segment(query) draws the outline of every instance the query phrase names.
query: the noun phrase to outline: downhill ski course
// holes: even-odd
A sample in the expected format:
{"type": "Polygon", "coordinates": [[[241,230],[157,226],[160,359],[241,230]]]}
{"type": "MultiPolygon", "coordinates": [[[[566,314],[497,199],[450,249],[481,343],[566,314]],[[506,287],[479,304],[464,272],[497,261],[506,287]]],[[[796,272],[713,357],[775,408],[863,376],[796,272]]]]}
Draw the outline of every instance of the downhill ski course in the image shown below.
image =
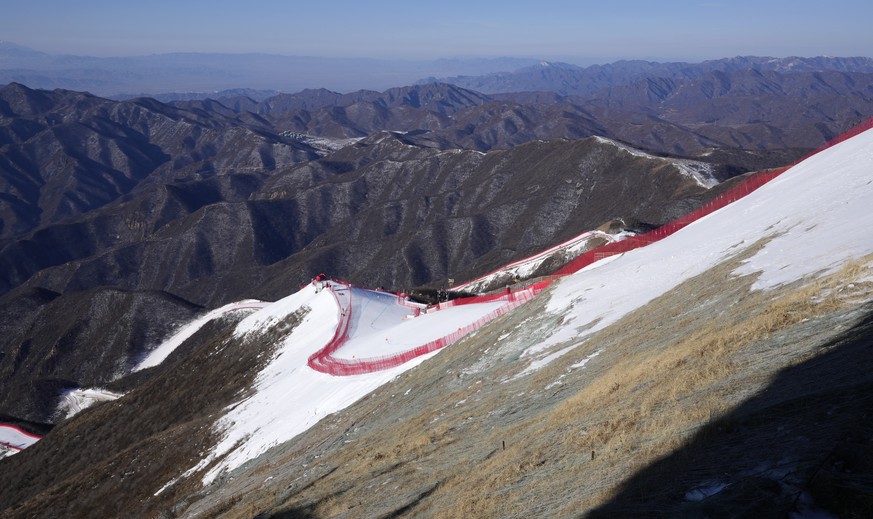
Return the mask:
{"type": "Polygon", "coordinates": [[[533,297],[543,287],[535,286],[516,291],[508,291],[497,296],[474,298],[467,304],[442,304],[421,312],[422,308],[415,306],[399,295],[354,287],[337,281],[328,282],[326,289],[334,296],[338,310],[338,324],[334,336],[325,346],[308,358],[308,365],[314,370],[338,376],[364,374],[396,367],[419,356],[431,353],[453,343],[497,317],[504,314],[533,297]]]}
{"type": "MultiPolygon", "coordinates": [[[[361,288],[339,281],[329,280],[323,288],[315,282],[274,303],[247,301],[219,308],[188,324],[152,352],[137,369],[156,366],[208,321],[230,311],[252,312],[235,326],[236,337],[259,336],[297,312],[303,319],[276,344],[272,357],[258,376],[250,396],[236,404],[214,425],[223,438],[200,462],[163,487],[211,466],[202,476],[205,484],[306,430],[326,416],[344,408],[497,317],[527,302],[558,278],[569,277],[550,297],[549,311],[566,313],[565,325],[555,330],[539,347],[525,356],[536,366],[538,352],[578,334],[578,326],[588,320],[604,316],[598,327],[607,325],[646,301],[638,287],[650,286],[653,298],[693,271],[698,272],[730,253],[731,247],[713,251],[702,246],[711,240],[692,236],[655,247],[634,264],[637,271],[650,273],[629,284],[626,258],[617,258],[624,253],[657,242],[747,196],[791,168],[754,175],[714,202],[655,231],[593,249],[567,265],[555,276],[527,287],[489,295],[458,299],[428,308],[413,305],[397,294],[361,288]],[[684,255],[690,258],[688,267],[681,268],[672,258],[684,255]],[[651,281],[669,277],[669,282],[656,286],[651,281]],[[660,268],[670,262],[669,274],[660,268]]],[[[767,222],[785,218],[778,187],[769,190],[775,209],[769,212],[745,213],[742,219],[723,222],[717,231],[727,235],[730,228],[755,218],[764,226],[731,239],[736,244],[746,243],[774,225],[767,222]]],[[[872,132],[850,149],[849,157],[837,156],[837,167],[848,161],[860,161],[869,151],[872,132]]],[[[873,119],[828,144],[819,152],[873,128],[873,119]]],[[[834,168],[834,159],[823,158],[805,169],[834,168]]],[[[838,174],[821,169],[824,183],[839,183],[838,174]]],[[[863,255],[867,245],[861,232],[861,248],[850,256],[863,255]]],[[[802,262],[804,250],[784,261],[802,262]]],[[[795,275],[794,269],[778,269],[787,279],[795,275]]],[[[808,242],[794,238],[794,247],[808,247],[808,242]]],[[[865,165],[855,167],[848,173],[864,176],[856,172],[865,165]]],[[[785,206],[796,214],[803,214],[798,208],[785,206]]],[[[837,261],[843,259],[826,250],[837,261]]],[[[753,199],[747,206],[758,207],[753,199]]],[[[802,184],[796,196],[803,194],[802,184]]],[[[865,196],[862,187],[857,196],[865,196]]]]}
{"type": "MultiPolygon", "coordinates": [[[[42,437],[27,432],[16,426],[8,424],[0,424],[0,448],[4,448],[12,454],[28,447],[37,442],[42,437]]],[[[0,458],[3,457],[1,449],[0,451],[0,458]]]]}
{"type": "MultiPolygon", "coordinates": [[[[516,291],[453,300],[409,318],[416,311],[399,303],[397,296],[329,281],[335,287],[321,290],[314,284],[249,316],[237,325],[237,335],[257,334],[305,307],[307,316],[281,342],[272,362],[260,373],[252,396],[232,408],[216,425],[224,437],[211,454],[180,477],[193,474],[216,462],[203,476],[204,484],[302,433],[325,416],[346,407],[453,342],[532,297],[556,279],[563,279],[550,294],[545,311],[562,317],[562,323],[521,355],[529,364],[520,376],[530,373],[572,349],[560,346],[610,324],[686,279],[721,262],[791,222],[797,222],[776,239],[792,254],[765,250],[747,263],[744,272],[763,272],[762,281],[774,275],[792,279],[827,271],[833,266],[873,251],[866,228],[856,233],[833,233],[840,223],[865,221],[873,132],[867,132],[843,147],[801,162],[789,176],[781,170],[753,176],[719,200],[662,229],[589,251],[564,269],[559,276],[516,291]],[[778,177],[785,180],[758,195],[758,189],[778,177]],[[597,323],[581,335],[579,330],[586,322],[597,323]],[[817,236],[806,235],[811,228],[817,236]]],[[[857,136],[872,126],[870,122],[827,146],[857,136]]]]}

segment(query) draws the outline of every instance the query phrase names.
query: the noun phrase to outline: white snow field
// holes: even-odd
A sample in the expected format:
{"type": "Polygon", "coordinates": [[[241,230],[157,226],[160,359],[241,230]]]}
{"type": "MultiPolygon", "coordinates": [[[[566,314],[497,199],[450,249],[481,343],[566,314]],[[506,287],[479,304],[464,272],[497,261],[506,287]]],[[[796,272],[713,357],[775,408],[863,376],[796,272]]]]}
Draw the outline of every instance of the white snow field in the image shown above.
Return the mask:
{"type": "Polygon", "coordinates": [[[686,280],[707,270],[765,238],[771,240],[733,273],[737,275],[758,274],[754,289],[765,290],[809,276],[823,275],[835,271],[847,261],[873,253],[873,130],[868,130],[805,160],[749,195],[693,223],[663,240],[592,265],[560,280],[553,288],[547,307],[549,312],[564,316],[562,327],[553,330],[539,350],[569,341],[582,341],[587,336],[610,325],[686,280]],[[579,328],[589,323],[594,324],[582,333],[579,328]]]}
{"type": "Polygon", "coordinates": [[[331,289],[319,289],[313,284],[248,316],[236,326],[235,335],[241,338],[257,334],[302,308],[309,308],[305,317],[279,345],[270,363],[258,375],[252,396],[232,407],[216,426],[223,436],[213,452],[184,475],[192,474],[216,459],[221,460],[203,477],[206,485],[223,472],[233,469],[303,432],[326,416],[344,408],[437,352],[422,355],[397,367],[359,375],[335,376],[314,370],[308,365],[309,357],[330,344],[343,320],[349,315],[348,337],[334,353],[336,358],[346,360],[363,360],[400,353],[450,334],[493,315],[496,310],[518,304],[504,300],[460,305],[417,315],[415,306],[390,293],[353,287],[330,280],[331,289]]]}
{"type": "Polygon", "coordinates": [[[0,424],[0,460],[4,457],[12,455],[36,443],[41,438],[26,432],[16,426],[4,424],[0,424]]]}
{"type": "Polygon", "coordinates": [[[347,359],[360,359],[400,353],[445,336],[486,316],[507,303],[503,301],[489,302],[451,307],[415,317],[414,309],[401,303],[398,297],[392,294],[353,287],[351,291],[352,312],[349,327],[349,338],[336,352],[332,357],[347,359]]]}

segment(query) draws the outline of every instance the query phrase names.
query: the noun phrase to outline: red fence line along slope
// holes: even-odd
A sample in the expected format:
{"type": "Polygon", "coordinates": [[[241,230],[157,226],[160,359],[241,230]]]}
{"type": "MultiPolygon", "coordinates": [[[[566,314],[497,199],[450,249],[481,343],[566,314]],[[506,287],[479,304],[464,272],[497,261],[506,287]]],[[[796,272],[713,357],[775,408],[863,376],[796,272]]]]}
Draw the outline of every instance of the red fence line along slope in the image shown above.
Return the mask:
{"type": "MultiPolygon", "coordinates": [[[[448,335],[398,354],[353,360],[336,358],[332,356],[348,339],[348,329],[351,311],[351,290],[347,290],[348,296],[347,306],[343,306],[341,299],[337,299],[340,315],[340,320],[333,338],[327,345],[309,358],[309,366],[318,371],[339,376],[369,373],[395,367],[424,354],[430,353],[453,343],[497,317],[508,312],[534,297],[557,278],[574,273],[591,264],[604,258],[633,250],[661,240],[705,216],[746,196],[790,169],[800,160],[788,166],[757,173],[698,209],[647,233],[604,245],[586,252],[567,264],[545,280],[515,291],[481,296],[453,300],[437,306],[437,310],[457,305],[480,303],[505,300],[507,304],[448,335]]],[[[873,128],[873,117],[829,141],[800,161],[873,128]]]]}
{"type": "Polygon", "coordinates": [[[773,170],[758,172],[742,182],[696,210],[647,233],[628,238],[624,240],[604,245],[586,252],[567,264],[555,273],[559,276],[572,274],[593,263],[607,257],[623,253],[662,240],[697,220],[714,212],[746,196],[790,169],[799,162],[850,138],[873,128],[873,117],[828,142],[824,145],[802,159],[790,165],[773,170]]]}
{"type": "MultiPolygon", "coordinates": [[[[0,423],[0,429],[9,429],[13,430],[19,434],[33,439],[36,441],[38,441],[43,437],[26,431],[17,426],[10,424],[0,423]]],[[[0,441],[0,445],[18,451],[23,450],[27,446],[21,447],[22,446],[15,445],[2,441],[0,441]]]]}
{"type": "MultiPolygon", "coordinates": [[[[326,346],[309,357],[308,364],[314,370],[337,376],[355,375],[375,372],[396,367],[418,357],[438,350],[454,343],[499,316],[505,314],[531,299],[550,283],[543,282],[518,291],[508,291],[503,294],[467,299],[477,299],[464,303],[504,301],[506,303],[473,322],[459,328],[454,332],[411,349],[395,354],[358,359],[345,359],[332,356],[348,339],[348,330],[352,307],[349,294],[349,305],[343,309],[342,301],[338,299],[340,307],[340,321],[333,337],[326,346]]],[[[333,295],[337,297],[336,291],[332,289],[333,295]]],[[[332,288],[337,285],[331,284],[332,288]]]]}

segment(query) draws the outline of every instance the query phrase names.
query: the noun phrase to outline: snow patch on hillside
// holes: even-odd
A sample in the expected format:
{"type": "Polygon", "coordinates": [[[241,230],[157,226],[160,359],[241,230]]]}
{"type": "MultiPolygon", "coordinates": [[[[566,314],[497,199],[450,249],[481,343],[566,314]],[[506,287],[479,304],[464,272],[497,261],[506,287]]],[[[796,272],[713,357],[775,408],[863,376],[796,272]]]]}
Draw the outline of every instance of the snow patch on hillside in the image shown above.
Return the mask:
{"type": "Polygon", "coordinates": [[[254,299],[249,299],[225,305],[209,312],[179,328],[172,336],[152,351],[136,366],[131,370],[135,372],[158,365],[162,362],[186,340],[192,336],[207,323],[227,313],[239,311],[253,311],[261,308],[268,304],[254,299]]]}
{"type": "Polygon", "coordinates": [[[364,138],[344,138],[344,139],[310,135],[291,131],[286,131],[281,134],[282,136],[308,145],[325,154],[333,152],[356,143],[364,138]]]}
{"type": "Polygon", "coordinates": [[[655,156],[610,139],[603,137],[595,136],[595,139],[599,142],[612,145],[634,156],[654,160],[662,161],[672,164],[684,175],[692,179],[700,186],[709,189],[719,184],[719,182],[715,177],[712,165],[708,163],[689,159],[667,158],[655,156]]]}
{"type": "Polygon", "coordinates": [[[764,237],[771,240],[736,272],[736,276],[757,274],[756,289],[770,288],[806,277],[830,273],[849,260],[873,253],[873,212],[869,208],[873,195],[873,133],[872,129],[814,155],[746,197],[695,222],[671,236],[648,246],[628,252],[611,261],[582,270],[557,282],[546,307],[548,311],[564,317],[563,322],[540,347],[545,348],[582,338],[603,329],[683,282],[738,254],[764,237]],[[852,232],[838,232],[850,224],[852,232]],[[581,332],[586,323],[592,325],[581,332]]]}
{"type": "Polygon", "coordinates": [[[62,415],[67,419],[71,418],[83,410],[99,402],[111,401],[120,398],[122,394],[98,388],[81,389],[81,388],[66,392],[62,397],[58,405],[57,412],[62,415]]]}

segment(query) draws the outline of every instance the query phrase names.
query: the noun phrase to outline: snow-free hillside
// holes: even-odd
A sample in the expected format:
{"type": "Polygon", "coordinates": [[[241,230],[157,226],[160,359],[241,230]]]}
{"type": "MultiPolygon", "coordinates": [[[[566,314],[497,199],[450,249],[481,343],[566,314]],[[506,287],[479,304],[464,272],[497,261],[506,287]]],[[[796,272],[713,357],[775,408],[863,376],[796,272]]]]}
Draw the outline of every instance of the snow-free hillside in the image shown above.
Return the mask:
{"type": "Polygon", "coordinates": [[[642,151],[620,143],[614,140],[601,137],[594,137],[600,142],[612,145],[634,156],[643,157],[648,159],[659,160],[672,164],[678,168],[682,173],[692,179],[700,186],[709,189],[719,184],[718,179],[715,177],[712,165],[704,162],[687,159],[666,158],[658,157],[642,151]]]}

